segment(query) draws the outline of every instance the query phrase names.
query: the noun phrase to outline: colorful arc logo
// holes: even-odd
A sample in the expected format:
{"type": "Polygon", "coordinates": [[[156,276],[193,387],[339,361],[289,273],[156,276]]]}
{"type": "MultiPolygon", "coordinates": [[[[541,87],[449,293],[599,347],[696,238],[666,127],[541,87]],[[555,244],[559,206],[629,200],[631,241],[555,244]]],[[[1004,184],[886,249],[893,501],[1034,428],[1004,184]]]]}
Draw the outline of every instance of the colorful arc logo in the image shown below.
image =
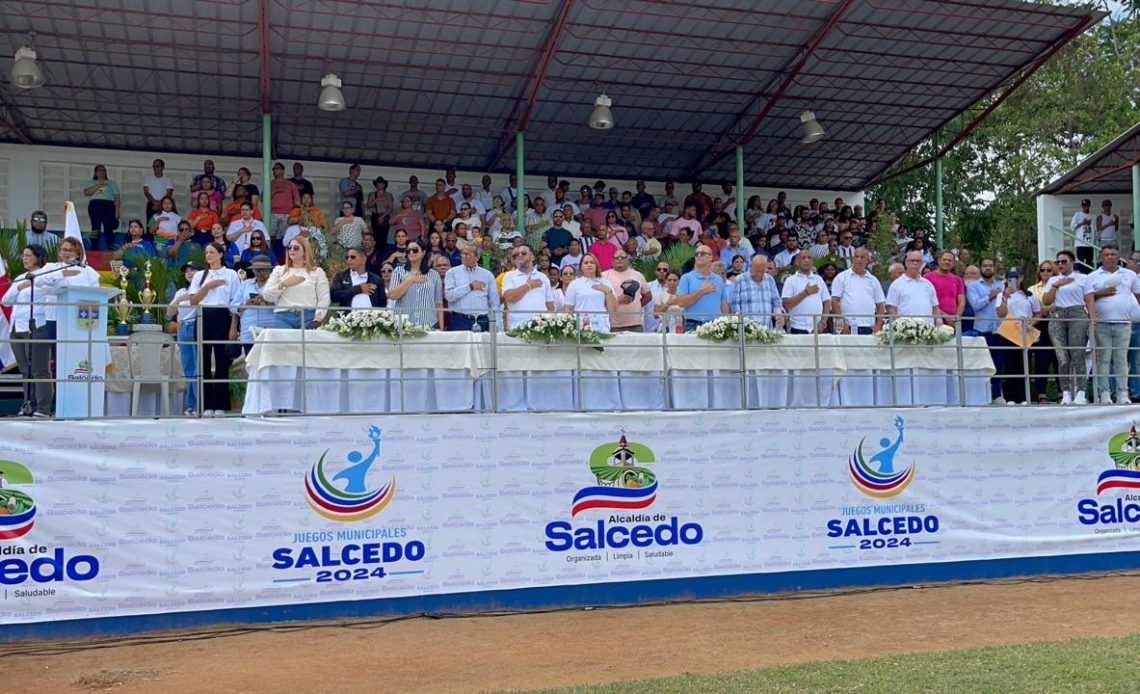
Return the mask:
{"type": "Polygon", "coordinates": [[[339,522],[353,522],[368,519],[382,511],[391,501],[396,491],[396,480],[394,475],[389,483],[379,489],[369,490],[365,484],[365,478],[369,469],[379,455],[380,430],[373,425],[369,430],[369,437],[373,443],[372,451],[366,456],[358,451],[351,451],[347,460],[353,464],[334,475],[332,481],[326,476],[324,467],[327,450],[311,468],[305,479],[305,500],[314,512],[327,519],[339,522]],[[345,480],[343,491],[332,483],[338,480],[345,480]]]}
{"type": "Polygon", "coordinates": [[[636,510],[647,508],[655,502],[658,485],[654,472],[640,465],[655,462],[655,458],[651,450],[642,444],[628,442],[624,433],[618,442],[603,444],[594,449],[590,458],[590,469],[596,478],[597,484],[580,489],[573,498],[571,512],[572,516],[591,509],[636,510]]]}
{"type": "Polygon", "coordinates": [[[29,484],[33,482],[33,477],[28,468],[12,461],[0,461],[0,540],[12,540],[26,535],[33,527],[37,509],[34,501],[30,495],[9,486],[16,484],[29,484]]]}
{"type": "Polygon", "coordinates": [[[859,491],[868,496],[876,498],[890,498],[896,496],[904,491],[914,478],[915,467],[913,463],[901,472],[884,473],[873,470],[864,457],[863,450],[864,437],[849,459],[849,472],[852,482],[859,491]]]}

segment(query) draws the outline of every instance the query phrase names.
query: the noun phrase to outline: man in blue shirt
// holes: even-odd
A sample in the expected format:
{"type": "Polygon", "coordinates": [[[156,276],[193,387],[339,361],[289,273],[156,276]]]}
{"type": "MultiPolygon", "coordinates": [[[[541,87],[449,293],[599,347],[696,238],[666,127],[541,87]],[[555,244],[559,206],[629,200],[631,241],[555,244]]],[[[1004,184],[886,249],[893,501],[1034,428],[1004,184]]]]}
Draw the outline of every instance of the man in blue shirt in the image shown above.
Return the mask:
{"type": "Polygon", "coordinates": [[[773,318],[777,326],[782,327],[784,320],[784,311],[780,291],[773,277],[766,273],[767,257],[757,254],[749,265],[748,274],[738,276],[731,285],[730,294],[730,309],[733,314],[742,314],[769,328],[773,327],[773,318]]]}
{"type": "Polygon", "coordinates": [[[729,312],[729,297],[724,280],[711,270],[712,252],[707,246],[699,245],[696,250],[694,269],[683,275],[678,286],[676,301],[685,311],[685,326],[687,330],[694,328],[729,312]]]}
{"type": "MultiPolygon", "coordinates": [[[[995,262],[992,258],[983,258],[980,264],[981,278],[967,284],[967,301],[974,312],[974,329],[987,340],[995,367],[996,373],[1001,373],[1008,343],[995,332],[1000,324],[996,311],[997,307],[997,298],[1002,294],[1003,288],[1000,282],[994,280],[995,262]]],[[[991,382],[991,396],[995,404],[1004,404],[999,379],[993,378],[991,382]]]]}

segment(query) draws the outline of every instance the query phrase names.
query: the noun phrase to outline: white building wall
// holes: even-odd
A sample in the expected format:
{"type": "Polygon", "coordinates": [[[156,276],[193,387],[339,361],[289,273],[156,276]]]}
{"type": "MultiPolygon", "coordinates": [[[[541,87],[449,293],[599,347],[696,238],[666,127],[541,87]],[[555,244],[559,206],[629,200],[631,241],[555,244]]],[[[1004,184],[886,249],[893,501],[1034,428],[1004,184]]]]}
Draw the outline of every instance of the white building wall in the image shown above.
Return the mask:
{"type": "MultiPolygon", "coordinates": [[[[146,208],[141,184],[154,158],[162,158],[166,163],[166,173],[175,182],[177,207],[183,214],[190,209],[189,183],[192,177],[202,171],[203,156],[155,152],[0,144],[0,220],[5,226],[29,217],[33,210],[42,209],[48,213],[51,228],[57,228],[66,199],[75,202],[82,227],[87,228],[86,201],[82,192],[96,164],[106,165],[109,179],[118,183],[122,193],[122,219],[141,218],[146,208]]],[[[371,190],[371,180],[380,174],[389,181],[389,191],[396,195],[406,190],[409,176],[418,175],[421,189],[431,195],[435,179],[443,176],[441,170],[364,166],[360,180],[366,192],[371,190]]],[[[315,185],[317,206],[329,213],[337,199],[337,182],[347,174],[348,163],[304,162],[305,176],[315,185]]],[[[831,203],[840,196],[848,205],[865,204],[862,192],[787,189],[789,205],[806,204],[814,197],[831,203]]],[[[216,165],[216,173],[229,183],[239,167],[244,166],[253,171],[253,182],[262,188],[261,160],[219,156],[211,157],[216,165]]],[[[634,181],[597,176],[588,180],[571,179],[571,197],[577,198],[576,188],[600,178],[622,190],[634,190],[634,181]]],[[[527,188],[534,194],[545,187],[545,173],[526,176],[527,188]]],[[[459,171],[456,182],[469,183],[478,191],[482,173],[459,171]]],[[[759,194],[765,202],[776,195],[777,188],[746,188],[747,196],[759,194]]],[[[647,191],[659,198],[664,194],[664,181],[647,181],[647,191]]],[[[492,174],[492,188],[497,192],[507,185],[507,174],[492,174]]],[[[719,183],[706,183],[703,190],[714,197],[720,193],[719,183]]],[[[682,198],[691,191],[688,185],[678,184],[677,195],[682,198]]],[[[286,175],[292,175],[292,160],[282,160],[286,167],[286,175]]]]}
{"type": "Polygon", "coordinates": [[[1105,199],[1113,200],[1113,212],[1120,216],[1121,223],[1120,242],[1125,251],[1133,235],[1134,221],[1134,213],[1131,196],[1126,194],[1116,195],[1076,195],[1042,195],[1037,197],[1037,213],[1039,261],[1054,258],[1057,251],[1065,248],[1072,249],[1075,241],[1068,235],[1073,214],[1080,210],[1080,200],[1087,198],[1092,201],[1091,210],[1094,215],[1101,211],[1101,202],[1105,199]]]}

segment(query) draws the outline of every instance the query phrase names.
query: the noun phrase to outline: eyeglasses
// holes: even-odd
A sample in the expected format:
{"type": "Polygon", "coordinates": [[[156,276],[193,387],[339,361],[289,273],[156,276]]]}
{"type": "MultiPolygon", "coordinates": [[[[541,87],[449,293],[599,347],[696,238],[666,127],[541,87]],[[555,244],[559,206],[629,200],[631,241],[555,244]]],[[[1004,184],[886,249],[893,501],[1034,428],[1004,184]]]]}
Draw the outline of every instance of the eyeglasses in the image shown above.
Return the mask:
{"type": "Polygon", "coordinates": [[[299,251],[304,249],[301,246],[297,245],[290,245],[288,249],[288,250],[293,251],[299,251]]]}
{"type": "Polygon", "coordinates": [[[33,216],[31,221],[40,222],[45,222],[47,221],[46,217],[42,216],[33,216]]]}
{"type": "Polygon", "coordinates": [[[410,254],[418,254],[424,252],[420,249],[415,247],[410,247],[407,252],[410,254]]]}
{"type": "Polygon", "coordinates": [[[1059,259],[1055,262],[1058,264],[1068,264],[1070,261],[1067,259],[1059,259]]]}
{"type": "Polygon", "coordinates": [[[656,268],[656,272],[659,273],[664,273],[668,272],[669,268],[656,268]]]}
{"type": "Polygon", "coordinates": [[[628,259],[627,255],[621,254],[623,255],[615,255],[614,254],[613,259],[617,260],[618,259],[628,259]]]}

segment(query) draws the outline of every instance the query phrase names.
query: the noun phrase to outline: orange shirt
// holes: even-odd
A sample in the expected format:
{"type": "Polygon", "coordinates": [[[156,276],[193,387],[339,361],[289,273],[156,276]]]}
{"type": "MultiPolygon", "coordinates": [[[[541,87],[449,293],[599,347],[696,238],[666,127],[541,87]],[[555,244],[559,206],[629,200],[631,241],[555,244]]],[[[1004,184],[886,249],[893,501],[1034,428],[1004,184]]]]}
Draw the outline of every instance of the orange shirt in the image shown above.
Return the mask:
{"type": "Polygon", "coordinates": [[[220,223],[220,217],[216,212],[209,208],[194,208],[189,214],[187,218],[194,229],[200,231],[209,231],[214,223],[220,223]]]}
{"type": "Polygon", "coordinates": [[[429,197],[425,204],[425,215],[430,214],[433,219],[442,220],[446,220],[455,216],[456,212],[454,201],[448,196],[444,196],[442,200],[434,195],[429,197]]]}
{"type": "MultiPolygon", "coordinates": [[[[328,228],[327,218],[317,207],[313,206],[307,209],[308,217],[308,224],[302,219],[299,223],[305,226],[315,226],[324,230],[328,228]]],[[[302,217],[302,208],[298,207],[294,207],[289,213],[289,218],[302,217]]]]}
{"type": "MultiPolygon", "coordinates": [[[[236,200],[229,203],[225,208],[221,217],[231,216],[231,220],[233,218],[240,217],[240,203],[236,200]]],[[[254,206],[252,210],[252,215],[254,219],[261,220],[261,212],[258,206],[254,206]]]]}

